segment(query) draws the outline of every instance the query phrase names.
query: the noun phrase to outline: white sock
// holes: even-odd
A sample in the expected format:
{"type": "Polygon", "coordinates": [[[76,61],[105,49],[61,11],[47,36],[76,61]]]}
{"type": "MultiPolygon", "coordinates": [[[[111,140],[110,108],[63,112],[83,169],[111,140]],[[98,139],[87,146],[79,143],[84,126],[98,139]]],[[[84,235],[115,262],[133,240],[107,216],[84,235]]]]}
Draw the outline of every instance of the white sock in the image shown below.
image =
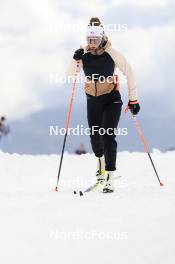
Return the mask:
{"type": "Polygon", "coordinates": [[[107,181],[109,179],[113,179],[114,177],[115,171],[107,171],[107,181]]]}
{"type": "Polygon", "coordinates": [[[98,170],[102,172],[102,173],[105,172],[105,161],[104,154],[102,157],[98,158],[97,159],[97,172],[98,170]]]}

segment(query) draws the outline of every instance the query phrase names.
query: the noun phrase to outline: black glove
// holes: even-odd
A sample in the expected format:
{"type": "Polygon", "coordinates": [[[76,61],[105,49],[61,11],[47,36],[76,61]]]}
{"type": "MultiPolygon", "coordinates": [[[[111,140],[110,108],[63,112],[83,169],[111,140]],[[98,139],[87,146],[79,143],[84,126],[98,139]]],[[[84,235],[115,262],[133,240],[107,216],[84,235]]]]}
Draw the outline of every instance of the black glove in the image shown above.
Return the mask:
{"type": "Polygon", "coordinates": [[[129,101],[128,103],[128,106],[130,110],[133,115],[137,115],[140,110],[140,106],[137,100],[133,101],[129,101]]]}
{"type": "Polygon", "coordinates": [[[81,60],[84,54],[84,49],[83,48],[79,48],[81,49],[76,50],[73,57],[75,60],[81,60]]]}

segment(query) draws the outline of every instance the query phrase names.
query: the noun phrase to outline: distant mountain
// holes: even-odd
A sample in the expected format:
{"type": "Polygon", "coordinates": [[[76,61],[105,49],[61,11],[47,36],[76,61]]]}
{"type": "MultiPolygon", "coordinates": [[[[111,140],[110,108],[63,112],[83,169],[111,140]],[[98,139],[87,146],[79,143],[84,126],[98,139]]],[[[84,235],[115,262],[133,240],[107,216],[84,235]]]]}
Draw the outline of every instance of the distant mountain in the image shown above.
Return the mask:
{"type": "MultiPolygon", "coordinates": [[[[63,142],[63,136],[49,136],[50,126],[66,127],[65,126],[71,90],[64,90],[62,96],[64,99],[64,106],[61,102],[61,98],[59,98],[59,107],[55,104],[53,108],[48,108],[42,111],[34,113],[30,116],[14,121],[10,123],[11,129],[11,133],[10,137],[2,142],[1,147],[3,150],[11,153],[17,152],[18,153],[39,154],[60,153],[63,142]]],[[[153,148],[157,148],[164,151],[175,145],[173,129],[175,125],[172,123],[173,117],[171,114],[167,115],[163,115],[161,106],[156,104],[156,111],[151,111],[153,103],[152,103],[150,98],[146,98],[144,102],[141,102],[141,111],[138,117],[147,140],[153,148]]],[[[126,136],[118,136],[118,150],[143,151],[141,143],[129,114],[122,113],[121,120],[119,126],[121,128],[127,128],[129,134],[126,136]]],[[[78,125],[88,127],[86,117],[86,99],[83,93],[83,89],[76,94],[71,119],[70,127],[75,127],[78,125]]],[[[66,151],[73,153],[80,143],[84,144],[87,151],[91,151],[89,136],[75,136],[71,135],[67,137],[66,151]]],[[[124,107],[127,102],[124,97],[124,107]]]]}

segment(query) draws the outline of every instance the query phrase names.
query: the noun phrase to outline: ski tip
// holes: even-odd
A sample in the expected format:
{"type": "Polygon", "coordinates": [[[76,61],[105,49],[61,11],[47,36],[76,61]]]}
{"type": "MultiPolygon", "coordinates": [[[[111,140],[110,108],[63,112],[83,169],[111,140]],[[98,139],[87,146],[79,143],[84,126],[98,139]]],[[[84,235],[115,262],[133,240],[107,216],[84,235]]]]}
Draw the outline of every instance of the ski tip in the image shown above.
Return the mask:
{"type": "Polygon", "coordinates": [[[80,194],[78,195],[83,196],[83,192],[81,190],[79,191],[74,190],[73,193],[73,194],[77,195],[75,194],[80,194]]]}
{"type": "Polygon", "coordinates": [[[164,185],[161,181],[160,184],[161,187],[164,186],[164,185]]]}
{"type": "Polygon", "coordinates": [[[54,191],[58,192],[58,187],[56,186],[54,190],[54,191]]]}

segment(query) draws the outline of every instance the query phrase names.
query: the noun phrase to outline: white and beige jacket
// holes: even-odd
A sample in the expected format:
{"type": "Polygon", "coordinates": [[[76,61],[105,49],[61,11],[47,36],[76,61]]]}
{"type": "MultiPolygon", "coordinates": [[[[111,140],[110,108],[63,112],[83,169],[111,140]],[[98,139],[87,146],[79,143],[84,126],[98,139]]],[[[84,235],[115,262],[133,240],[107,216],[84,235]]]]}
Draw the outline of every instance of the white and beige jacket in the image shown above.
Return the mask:
{"type": "MultiPolygon", "coordinates": [[[[84,87],[87,94],[94,96],[98,96],[109,93],[115,89],[119,89],[120,86],[117,84],[116,86],[116,77],[115,72],[116,68],[123,73],[126,77],[128,89],[128,94],[129,100],[133,101],[138,100],[136,84],[132,68],[131,67],[124,56],[119,52],[112,47],[110,42],[107,40],[106,44],[101,48],[96,49],[98,50],[90,50],[88,46],[84,47],[84,54],[81,61],[79,61],[79,70],[83,68],[86,78],[84,87]]],[[[77,69],[77,61],[73,59],[71,63],[68,71],[68,75],[73,77],[76,73],[77,69]]]]}

